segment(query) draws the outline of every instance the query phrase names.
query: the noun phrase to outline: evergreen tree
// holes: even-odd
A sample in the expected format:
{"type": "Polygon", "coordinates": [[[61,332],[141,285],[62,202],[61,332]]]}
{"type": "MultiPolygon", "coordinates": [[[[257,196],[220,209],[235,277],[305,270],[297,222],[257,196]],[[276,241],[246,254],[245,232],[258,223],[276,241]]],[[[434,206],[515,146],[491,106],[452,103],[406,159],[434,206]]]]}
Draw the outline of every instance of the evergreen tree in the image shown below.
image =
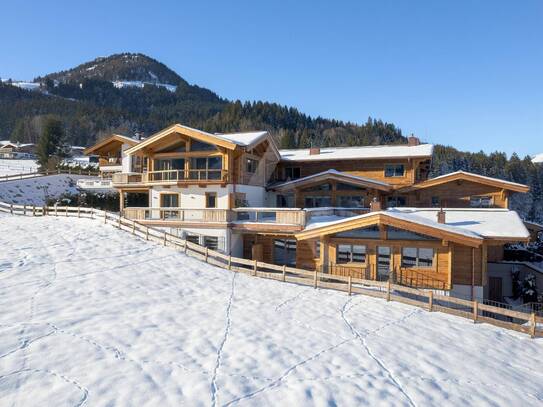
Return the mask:
{"type": "Polygon", "coordinates": [[[36,151],[40,168],[45,169],[50,169],[58,164],[61,158],[65,156],[64,149],[64,140],[65,134],[63,124],[60,120],[54,117],[49,117],[45,119],[42,133],[36,147],[36,151]]]}

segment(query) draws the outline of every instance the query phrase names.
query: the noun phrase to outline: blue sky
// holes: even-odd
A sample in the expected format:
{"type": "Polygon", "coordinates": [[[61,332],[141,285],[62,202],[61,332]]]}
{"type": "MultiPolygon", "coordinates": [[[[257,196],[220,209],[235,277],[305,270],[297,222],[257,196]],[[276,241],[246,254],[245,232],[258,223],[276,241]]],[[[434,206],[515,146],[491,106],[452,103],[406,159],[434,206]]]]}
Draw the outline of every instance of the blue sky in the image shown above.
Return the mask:
{"type": "Polygon", "coordinates": [[[413,132],[427,141],[452,145],[470,151],[516,151],[521,155],[543,153],[543,1],[334,1],[222,1],[218,2],[144,1],[46,1],[3,2],[1,10],[0,40],[0,76],[28,80],[38,75],[69,68],[97,57],[125,51],[145,53],[165,63],[188,81],[211,89],[227,99],[265,100],[293,106],[308,114],[362,123],[370,116],[394,123],[406,134],[413,132]]]}

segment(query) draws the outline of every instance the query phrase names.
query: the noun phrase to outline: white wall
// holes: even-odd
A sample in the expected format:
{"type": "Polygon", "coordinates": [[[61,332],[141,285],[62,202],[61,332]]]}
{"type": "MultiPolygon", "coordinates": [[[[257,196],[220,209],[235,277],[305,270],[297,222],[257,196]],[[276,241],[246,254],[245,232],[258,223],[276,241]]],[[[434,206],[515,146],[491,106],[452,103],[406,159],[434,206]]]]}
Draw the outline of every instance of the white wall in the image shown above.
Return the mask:
{"type": "Polygon", "coordinates": [[[131,160],[129,156],[124,152],[131,147],[127,144],[123,144],[121,149],[122,153],[122,172],[125,173],[131,172],[131,160]]]}
{"type": "MultiPolygon", "coordinates": [[[[450,294],[453,297],[457,297],[462,299],[466,299],[470,300],[472,292],[472,285],[466,285],[454,284],[450,294]]],[[[482,286],[474,286],[474,292],[475,296],[474,300],[478,300],[479,301],[483,300],[484,296],[484,291],[482,286]]]]}
{"type": "Polygon", "coordinates": [[[229,185],[231,192],[244,193],[246,194],[246,198],[250,207],[262,207],[267,206],[265,198],[266,192],[264,187],[257,186],[243,185],[238,185],[232,186],[234,185],[229,185]]]}
{"type": "Polygon", "coordinates": [[[180,194],[180,207],[184,209],[202,209],[206,207],[205,202],[205,192],[217,192],[217,209],[228,209],[228,187],[222,187],[217,185],[201,188],[197,186],[188,186],[185,188],[174,186],[167,188],[163,186],[154,186],[150,191],[150,207],[160,207],[160,193],[176,193],[180,194]]]}

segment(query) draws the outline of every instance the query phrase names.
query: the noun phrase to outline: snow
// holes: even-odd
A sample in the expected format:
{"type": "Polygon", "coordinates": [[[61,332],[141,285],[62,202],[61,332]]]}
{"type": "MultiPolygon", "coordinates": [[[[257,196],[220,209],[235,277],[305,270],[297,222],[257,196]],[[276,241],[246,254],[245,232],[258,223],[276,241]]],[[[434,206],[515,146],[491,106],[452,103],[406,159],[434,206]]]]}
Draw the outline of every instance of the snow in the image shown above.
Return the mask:
{"type": "Polygon", "coordinates": [[[498,181],[501,183],[508,185],[520,187],[526,187],[526,185],[505,180],[497,178],[489,177],[460,170],[455,172],[454,172],[443,175],[429,179],[428,181],[432,181],[450,178],[460,174],[465,175],[472,177],[475,177],[483,181],[485,180],[490,181],[498,181]]]}
{"type": "Polygon", "coordinates": [[[231,133],[215,133],[213,136],[227,140],[243,146],[248,146],[265,137],[268,133],[265,131],[259,131],[255,132],[231,133]]]}
{"type": "Polygon", "coordinates": [[[310,230],[359,219],[370,217],[376,214],[382,214],[403,220],[475,238],[499,238],[524,239],[529,237],[530,235],[523,222],[515,211],[511,211],[507,209],[478,209],[473,208],[451,209],[445,209],[446,217],[446,224],[437,223],[437,212],[441,209],[433,208],[390,208],[385,211],[371,212],[366,214],[350,217],[334,217],[338,220],[328,217],[312,217],[305,230],[310,230]]]}
{"type": "Polygon", "coordinates": [[[160,83],[151,82],[137,81],[118,80],[112,82],[114,87],[119,89],[127,87],[133,87],[142,88],[149,85],[160,87],[164,88],[171,92],[175,92],[177,88],[176,85],[160,83]]]}
{"type": "Polygon", "coordinates": [[[78,193],[76,183],[78,179],[95,178],[90,176],[59,174],[59,175],[42,176],[17,180],[0,182],[0,201],[15,204],[21,204],[41,206],[46,204],[46,197],[55,198],[65,193],[69,193],[73,194],[78,193]]]}
{"type": "Polygon", "coordinates": [[[36,161],[32,160],[5,159],[0,159],[0,176],[20,174],[25,173],[36,172],[38,169],[38,165],[36,161]]]}
{"type": "Polygon", "coordinates": [[[58,217],[30,218],[0,215],[4,233],[0,234],[0,359],[0,398],[3,405],[105,406],[230,405],[459,405],[540,405],[543,392],[543,341],[522,334],[452,316],[377,299],[260,279],[219,269],[187,257],[173,249],[138,239],[96,220],[58,217]]]}
{"type": "Polygon", "coordinates": [[[373,179],[365,177],[357,176],[343,172],[338,171],[334,169],[330,169],[325,171],[304,177],[282,183],[275,185],[274,184],[274,188],[284,187],[289,185],[293,185],[306,182],[319,177],[326,177],[327,175],[334,176],[355,181],[358,181],[375,184],[387,187],[390,187],[390,184],[373,179]]]}
{"type": "Polygon", "coordinates": [[[535,163],[543,163],[543,153],[535,155],[532,161],[535,163]]]}
{"type": "Polygon", "coordinates": [[[415,146],[399,145],[352,147],[320,148],[320,154],[310,155],[310,149],[301,149],[279,150],[282,160],[291,161],[308,161],[331,160],[354,159],[368,159],[399,158],[431,157],[433,153],[433,145],[429,144],[422,144],[415,146]]]}
{"type": "Polygon", "coordinates": [[[11,82],[11,85],[23,89],[32,91],[39,90],[40,86],[40,83],[31,82],[19,81],[15,81],[11,82]]]}

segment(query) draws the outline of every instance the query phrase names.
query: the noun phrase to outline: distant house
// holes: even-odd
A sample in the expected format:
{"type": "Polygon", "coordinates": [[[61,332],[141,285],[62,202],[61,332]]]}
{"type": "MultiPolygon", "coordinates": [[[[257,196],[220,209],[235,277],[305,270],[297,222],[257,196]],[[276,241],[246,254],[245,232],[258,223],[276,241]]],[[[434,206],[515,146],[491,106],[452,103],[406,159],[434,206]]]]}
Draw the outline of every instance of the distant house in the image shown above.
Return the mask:
{"type": "Polygon", "coordinates": [[[24,144],[12,142],[8,140],[3,140],[5,141],[0,141],[0,158],[7,159],[29,159],[35,157],[35,144],[29,143],[24,144]]]}

